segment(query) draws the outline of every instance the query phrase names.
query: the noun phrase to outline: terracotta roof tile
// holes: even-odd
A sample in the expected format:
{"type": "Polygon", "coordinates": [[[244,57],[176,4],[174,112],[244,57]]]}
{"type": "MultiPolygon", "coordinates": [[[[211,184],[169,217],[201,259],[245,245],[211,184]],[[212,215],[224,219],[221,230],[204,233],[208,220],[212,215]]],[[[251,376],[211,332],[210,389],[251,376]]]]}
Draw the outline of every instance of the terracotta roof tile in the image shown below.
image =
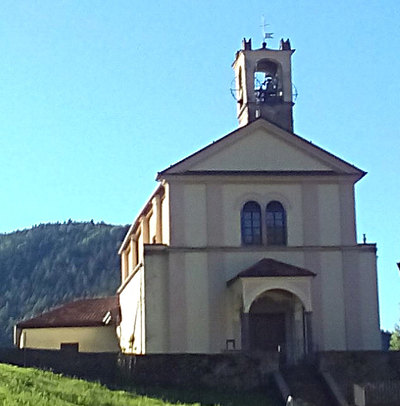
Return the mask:
{"type": "Polygon", "coordinates": [[[16,326],[18,328],[34,328],[57,327],[76,327],[99,326],[110,324],[115,325],[119,323],[120,315],[118,296],[109,297],[89,299],[83,299],[68,303],[51,310],[31,319],[19,322],[16,326]],[[111,318],[108,323],[103,321],[108,312],[110,312],[111,318]]]}

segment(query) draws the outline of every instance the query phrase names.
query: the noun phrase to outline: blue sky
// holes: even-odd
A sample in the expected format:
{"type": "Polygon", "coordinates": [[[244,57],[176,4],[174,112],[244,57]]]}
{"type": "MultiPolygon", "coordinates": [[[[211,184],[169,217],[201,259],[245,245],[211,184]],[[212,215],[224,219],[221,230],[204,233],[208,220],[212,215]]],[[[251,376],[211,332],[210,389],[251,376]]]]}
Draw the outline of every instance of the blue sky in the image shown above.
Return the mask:
{"type": "Polygon", "coordinates": [[[131,223],[136,213],[155,186],[155,173],[237,127],[235,103],[229,90],[234,75],[230,66],[243,37],[252,37],[255,45],[261,44],[261,19],[264,14],[274,38],[268,45],[276,47],[281,37],[289,38],[296,51],[293,57],[293,79],[299,93],[294,114],[296,133],[368,172],[356,187],[358,233],[360,242],[365,232],[369,242],[377,242],[381,317],[382,328],[391,329],[400,318],[400,279],[396,264],[400,259],[399,241],[400,219],[399,157],[400,141],[399,127],[400,63],[398,56],[400,49],[400,6],[397,1],[348,1],[322,2],[314,0],[270,1],[148,1],[2,0],[0,7],[0,181],[1,196],[0,231],[4,233],[42,223],[69,220],[91,220],[119,224],[131,223]]]}

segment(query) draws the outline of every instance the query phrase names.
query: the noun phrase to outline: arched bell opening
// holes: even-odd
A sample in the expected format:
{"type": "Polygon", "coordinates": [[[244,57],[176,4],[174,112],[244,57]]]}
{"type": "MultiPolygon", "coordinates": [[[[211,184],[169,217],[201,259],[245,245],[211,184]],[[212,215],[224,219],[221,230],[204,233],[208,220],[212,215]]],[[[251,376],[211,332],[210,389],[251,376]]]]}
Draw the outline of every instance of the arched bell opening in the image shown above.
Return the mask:
{"type": "Polygon", "coordinates": [[[278,351],[280,354],[280,361],[284,363],[295,363],[304,357],[308,351],[308,337],[310,334],[310,327],[309,322],[305,308],[301,300],[294,294],[285,290],[276,289],[266,291],[257,297],[253,302],[250,307],[248,315],[248,335],[249,341],[248,346],[250,351],[278,351]]]}
{"type": "Polygon", "coordinates": [[[254,75],[254,90],[255,98],[257,103],[274,104],[279,103],[283,100],[282,73],[282,68],[279,63],[268,59],[261,59],[256,63],[254,75]]]}

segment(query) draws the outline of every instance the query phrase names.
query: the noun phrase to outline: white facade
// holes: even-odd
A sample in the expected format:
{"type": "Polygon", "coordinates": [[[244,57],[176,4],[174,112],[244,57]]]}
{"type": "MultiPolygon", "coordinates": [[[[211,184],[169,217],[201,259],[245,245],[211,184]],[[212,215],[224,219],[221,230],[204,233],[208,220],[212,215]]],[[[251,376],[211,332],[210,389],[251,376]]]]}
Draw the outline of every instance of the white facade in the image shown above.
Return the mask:
{"type": "MultiPolygon", "coordinates": [[[[376,277],[376,244],[356,244],[354,184],[366,174],[362,171],[261,117],[250,122],[216,142],[158,174],[160,184],[131,227],[121,247],[122,281],[119,291],[121,310],[120,342],[123,351],[138,353],[217,353],[228,349],[245,350],[262,349],[263,334],[254,330],[259,326],[266,331],[274,322],[281,330],[271,342],[284,347],[287,360],[294,360],[310,350],[363,350],[380,348],[379,322],[376,277]],[[244,243],[244,204],[254,202],[260,206],[260,239],[254,244],[244,243]],[[271,226],[267,226],[267,204],[279,201],[284,214],[284,238],[280,244],[270,242],[271,226]],[[262,270],[264,276],[237,275],[263,259],[273,259],[273,266],[294,266],[311,272],[272,275],[268,269],[262,270]]],[[[250,226],[252,233],[258,225],[258,217],[250,226]]],[[[239,54],[238,61],[246,56],[239,54]]]]}
{"type": "Polygon", "coordinates": [[[78,352],[119,352],[118,340],[115,331],[115,325],[110,326],[66,327],[32,328],[23,328],[19,333],[19,339],[18,348],[22,349],[26,348],[31,349],[61,350],[64,345],[76,345],[78,352]]]}

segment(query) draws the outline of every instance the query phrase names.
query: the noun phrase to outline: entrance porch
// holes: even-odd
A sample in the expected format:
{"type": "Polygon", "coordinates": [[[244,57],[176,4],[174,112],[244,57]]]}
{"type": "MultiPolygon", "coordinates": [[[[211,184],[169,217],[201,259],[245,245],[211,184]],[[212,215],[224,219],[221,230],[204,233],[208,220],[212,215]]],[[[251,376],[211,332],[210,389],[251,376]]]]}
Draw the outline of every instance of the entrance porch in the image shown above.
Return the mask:
{"type": "Polygon", "coordinates": [[[257,352],[278,351],[282,364],[295,364],[312,351],[312,333],[311,278],[315,275],[310,271],[270,259],[264,259],[242,272],[228,284],[235,308],[239,310],[241,347],[242,351],[257,352]]]}

